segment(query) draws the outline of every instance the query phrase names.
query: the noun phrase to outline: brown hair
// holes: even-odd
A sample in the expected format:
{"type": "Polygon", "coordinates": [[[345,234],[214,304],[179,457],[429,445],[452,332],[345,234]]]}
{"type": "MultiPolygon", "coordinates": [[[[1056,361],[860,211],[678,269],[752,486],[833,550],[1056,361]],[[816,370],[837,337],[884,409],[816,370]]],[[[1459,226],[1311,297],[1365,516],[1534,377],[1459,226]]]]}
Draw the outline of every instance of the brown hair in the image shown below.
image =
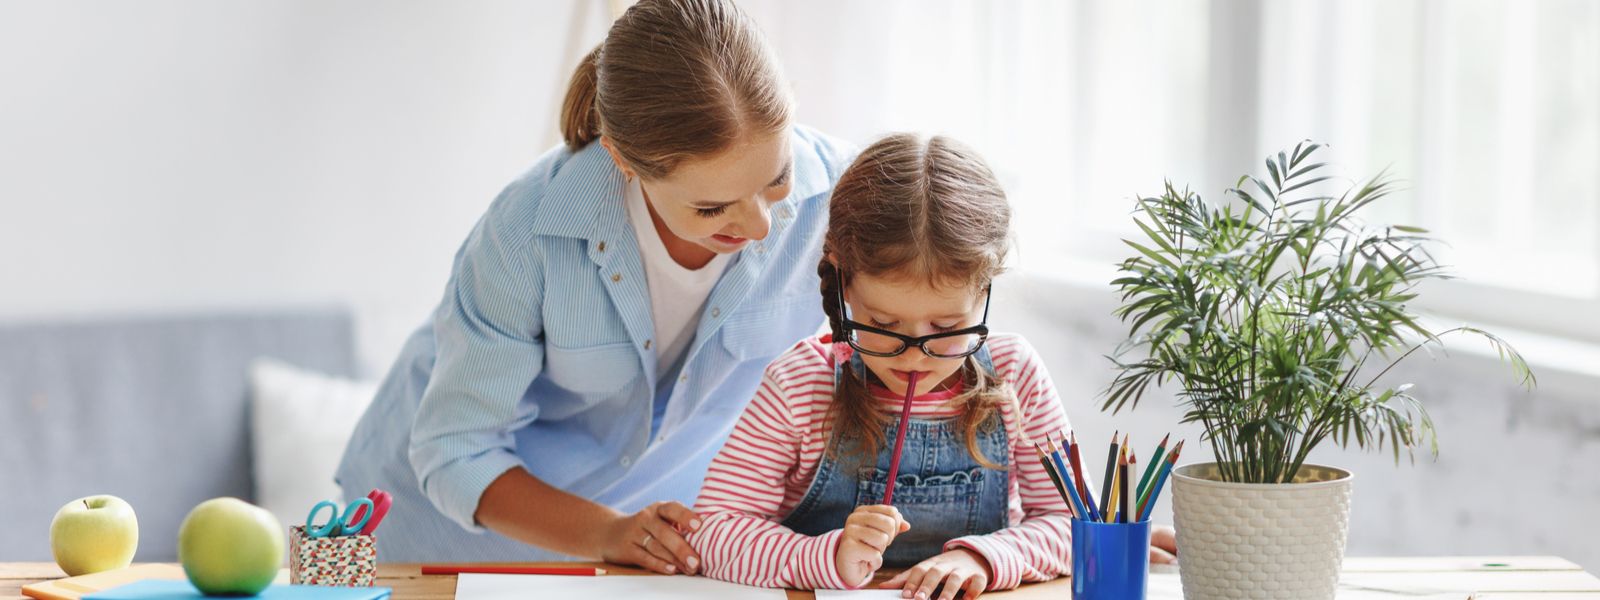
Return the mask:
{"type": "Polygon", "coordinates": [[[573,74],[562,106],[561,131],[567,146],[575,152],[604,135],[622,158],[643,177],[663,178],[685,159],[716,154],[748,134],[774,134],[788,128],[793,104],[774,56],[753,22],[728,0],[642,0],[628,9],[611,27],[604,41],[582,61],[573,74]]]}
{"type": "MultiPolygon", "coordinates": [[[[819,265],[822,298],[835,341],[843,341],[842,310],[837,289],[841,274],[846,286],[855,274],[920,278],[934,286],[966,286],[980,290],[1001,273],[1010,244],[1010,209],[1002,189],[990,169],[972,149],[949,138],[896,134],[883,138],[864,150],[841,176],[832,194],[823,259],[819,265]]],[[[859,452],[872,456],[883,446],[889,415],[875,409],[866,384],[847,369],[834,393],[834,435],[860,440],[859,452]]],[[[970,355],[961,367],[966,391],[950,402],[967,404],[959,420],[969,453],[984,467],[1000,468],[978,450],[976,439],[979,429],[1003,402],[1015,406],[1015,395],[1004,382],[989,376],[970,355]]]]}

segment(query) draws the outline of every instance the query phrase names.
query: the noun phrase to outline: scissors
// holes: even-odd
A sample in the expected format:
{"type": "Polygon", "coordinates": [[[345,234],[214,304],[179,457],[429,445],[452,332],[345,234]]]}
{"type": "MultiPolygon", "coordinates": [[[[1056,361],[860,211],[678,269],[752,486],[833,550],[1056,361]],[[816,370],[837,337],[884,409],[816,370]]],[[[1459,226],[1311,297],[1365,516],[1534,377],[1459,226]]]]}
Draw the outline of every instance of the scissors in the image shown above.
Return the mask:
{"type": "Polygon", "coordinates": [[[306,516],[305,530],[308,536],[312,538],[336,537],[357,534],[371,534],[386,515],[392,504],[392,497],[387,493],[375,488],[367,497],[353,501],[341,512],[337,504],[329,500],[319,501],[306,516]],[[316,519],[325,507],[332,513],[328,521],[321,525],[315,525],[316,519]]]}

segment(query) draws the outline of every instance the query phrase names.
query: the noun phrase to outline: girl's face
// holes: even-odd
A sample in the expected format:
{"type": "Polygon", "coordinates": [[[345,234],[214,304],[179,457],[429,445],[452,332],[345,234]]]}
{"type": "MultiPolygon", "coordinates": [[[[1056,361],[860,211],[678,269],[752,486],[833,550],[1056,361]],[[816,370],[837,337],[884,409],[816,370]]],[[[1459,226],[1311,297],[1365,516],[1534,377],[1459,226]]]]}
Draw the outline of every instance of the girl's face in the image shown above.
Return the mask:
{"type": "MultiPolygon", "coordinates": [[[[844,291],[850,320],[913,337],[919,337],[974,326],[981,320],[985,300],[982,288],[932,286],[920,278],[879,277],[856,273],[844,291]]],[[[954,383],[965,358],[939,358],[929,356],[914,345],[895,357],[861,356],[868,369],[894,394],[904,395],[911,372],[918,372],[917,396],[954,383]]],[[[869,345],[871,333],[862,333],[859,344],[869,345]]]]}
{"type": "MultiPolygon", "coordinates": [[[[653,210],[669,231],[678,238],[719,254],[735,253],[753,240],[765,239],[770,230],[770,207],[787,196],[791,188],[793,164],[788,134],[782,133],[750,137],[713,156],[685,161],[663,179],[641,179],[640,183],[653,210]]],[[[637,174],[623,163],[613,149],[612,154],[627,176],[633,177],[637,174]]],[[[611,150],[609,139],[602,142],[611,150]]]]}

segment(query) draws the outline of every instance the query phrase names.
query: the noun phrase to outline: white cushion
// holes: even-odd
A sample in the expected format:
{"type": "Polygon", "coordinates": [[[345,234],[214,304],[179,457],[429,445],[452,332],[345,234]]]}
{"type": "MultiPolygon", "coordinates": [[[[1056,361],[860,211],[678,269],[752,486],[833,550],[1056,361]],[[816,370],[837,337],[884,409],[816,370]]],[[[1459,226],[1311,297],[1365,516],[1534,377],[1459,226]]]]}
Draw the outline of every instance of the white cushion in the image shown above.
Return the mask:
{"type": "Polygon", "coordinates": [[[298,368],[274,359],[262,358],[251,363],[249,378],[251,391],[252,441],[256,502],[274,514],[285,528],[303,524],[308,511],[320,500],[342,501],[340,489],[334,482],[334,475],[354,426],[375,395],[378,384],[331,376],[298,368]]]}

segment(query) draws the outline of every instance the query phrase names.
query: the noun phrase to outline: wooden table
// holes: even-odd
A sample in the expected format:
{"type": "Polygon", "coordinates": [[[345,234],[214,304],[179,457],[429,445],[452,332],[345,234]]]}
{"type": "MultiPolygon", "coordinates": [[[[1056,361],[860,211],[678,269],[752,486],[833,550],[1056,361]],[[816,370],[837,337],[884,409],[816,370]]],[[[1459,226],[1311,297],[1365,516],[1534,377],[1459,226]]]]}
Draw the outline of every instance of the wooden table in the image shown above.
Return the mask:
{"type": "MultiPolygon", "coordinates": [[[[1340,600],[1386,598],[1500,600],[1600,600],[1600,580],[1574,564],[1558,557],[1451,557],[1375,558],[1347,557],[1339,595],[1340,600]]],[[[393,588],[395,600],[452,600],[454,595],[456,576],[422,576],[416,564],[379,564],[379,585],[393,588]]],[[[0,563],[0,600],[21,599],[20,586],[65,575],[52,563],[0,563]]],[[[1070,581],[1063,579],[1041,584],[1028,585],[1010,592],[986,594],[982,597],[1018,600],[1033,598],[1063,600],[1071,598],[1070,581]]],[[[1150,575],[1150,600],[1176,600],[1182,597],[1177,573],[1158,569],[1150,575]]],[[[640,574],[644,572],[624,567],[604,566],[614,574],[640,574]]],[[[789,599],[813,598],[809,592],[789,591],[789,599]]]]}

